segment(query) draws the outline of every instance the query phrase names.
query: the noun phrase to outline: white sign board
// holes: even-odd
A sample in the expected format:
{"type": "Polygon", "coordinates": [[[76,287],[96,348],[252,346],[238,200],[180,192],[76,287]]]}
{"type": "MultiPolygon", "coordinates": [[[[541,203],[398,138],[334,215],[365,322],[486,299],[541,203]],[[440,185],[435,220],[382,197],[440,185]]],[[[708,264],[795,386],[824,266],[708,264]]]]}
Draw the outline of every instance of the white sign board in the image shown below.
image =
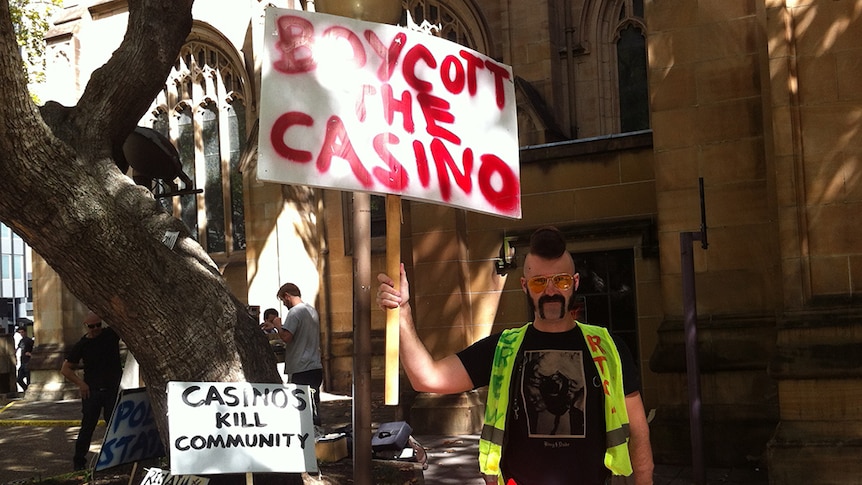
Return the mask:
{"type": "Polygon", "coordinates": [[[398,195],[513,218],[521,218],[519,160],[513,72],[510,67],[484,55],[447,40],[385,24],[378,24],[341,17],[286,9],[267,8],[266,15],[261,97],[258,178],[265,181],[398,195]]]}
{"type": "Polygon", "coordinates": [[[312,414],[312,401],[308,386],[288,384],[268,384],[201,382],[168,382],[168,416],[170,435],[171,475],[210,474],[264,472],[295,473],[317,470],[312,414]]]}

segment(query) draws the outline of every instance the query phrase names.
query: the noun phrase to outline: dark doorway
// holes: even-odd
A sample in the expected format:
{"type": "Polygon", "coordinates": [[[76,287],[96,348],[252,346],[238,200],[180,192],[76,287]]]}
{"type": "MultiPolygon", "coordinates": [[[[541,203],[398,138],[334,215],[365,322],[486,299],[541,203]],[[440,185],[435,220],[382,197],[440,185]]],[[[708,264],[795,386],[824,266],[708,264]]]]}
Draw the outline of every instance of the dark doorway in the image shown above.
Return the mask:
{"type": "Polygon", "coordinates": [[[612,332],[628,346],[636,362],[640,360],[637,329],[637,314],[633,249],[622,249],[602,251],[572,253],[576,267],[576,271],[580,276],[579,288],[576,294],[583,306],[578,318],[585,323],[607,327],[612,332]]]}

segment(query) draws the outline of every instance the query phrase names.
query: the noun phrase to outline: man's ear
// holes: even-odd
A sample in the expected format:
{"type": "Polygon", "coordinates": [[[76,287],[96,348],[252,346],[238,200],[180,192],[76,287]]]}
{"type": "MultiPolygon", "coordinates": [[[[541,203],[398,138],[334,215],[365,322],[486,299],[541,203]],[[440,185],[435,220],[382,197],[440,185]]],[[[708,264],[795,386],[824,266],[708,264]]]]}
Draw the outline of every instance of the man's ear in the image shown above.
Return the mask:
{"type": "Polygon", "coordinates": [[[520,283],[521,287],[524,292],[524,293],[529,295],[529,291],[527,287],[527,282],[526,278],[522,276],[521,278],[520,276],[520,283]]]}
{"type": "Polygon", "coordinates": [[[573,284],[574,290],[575,291],[577,291],[579,287],[579,273],[575,273],[573,276],[574,282],[574,286],[573,284]]]}

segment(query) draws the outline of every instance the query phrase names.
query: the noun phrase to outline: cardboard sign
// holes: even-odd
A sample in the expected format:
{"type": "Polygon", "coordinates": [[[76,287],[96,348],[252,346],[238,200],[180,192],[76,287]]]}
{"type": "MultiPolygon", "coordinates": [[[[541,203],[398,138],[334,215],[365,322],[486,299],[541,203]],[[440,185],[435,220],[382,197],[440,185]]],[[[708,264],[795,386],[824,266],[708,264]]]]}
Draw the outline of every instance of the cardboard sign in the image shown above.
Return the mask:
{"type": "Polygon", "coordinates": [[[484,55],[447,40],[393,26],[295,10],[267,8],[262,75],[258,178],[266,181],[397,195],[514,218],[521,218],[517,128],[513,74],[511,68],[484,55]]]}
{"type": "Polygon", "coordinates": [[[95,469],[97,471],[128,463],[165,456],[165,452],[153,417],[149,398],[144,388],[121,389],[112,417],[105,434],[95,469]]]}
{"type": "Polygon", "coordinates": [[[168,382],[168,395],[171,474],[176,475],[264,472],[296,473],[317,470],[312,412],[312,401],[308,386],[288,384],[265,384],[202,382],[168,382]]]}
{"type": "Polygon", "coordinates": [[[172,475],[167,471],[162,470],[158,468],[148,468],[146,474],[142,480],[140,485],[208,485],[210,479],[193,475],[172,475]]]}

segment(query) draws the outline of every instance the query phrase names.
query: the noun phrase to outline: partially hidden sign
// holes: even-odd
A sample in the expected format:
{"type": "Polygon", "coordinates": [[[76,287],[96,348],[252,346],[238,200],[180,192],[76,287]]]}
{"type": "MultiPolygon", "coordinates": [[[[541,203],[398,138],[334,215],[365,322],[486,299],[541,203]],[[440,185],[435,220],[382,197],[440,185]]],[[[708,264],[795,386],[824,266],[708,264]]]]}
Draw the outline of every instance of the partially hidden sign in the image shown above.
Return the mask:
{"type": "Polygon", "coordinates": [[[266,15],[261,97],[258,178],[265,181],[395,195],[513,218],[521,218],[517,128],[513,74],[510,67],[480,53],[441,38],[388,25],[295,10],[267,8],[266,15]]]}
{"type": "Polygon", "coordinates": [[[312,413],[312,402],[308,386],[288,384],[269,384],[202,382],[168,382],[168,418],[170,433],[170,471],[172,475],[183,475],[261,472],[293,473],[317,471],[312,413]]]}
{"type": "Polygon", "coordinates": [[[156,468],[150,468],[146,470],[146,474],[139,485],[209,485],[209,478],[190,475],[175,476],[166,471],[156,468]]]}
{"type": "Polygon", "coordinates": [[[151,405],[145,388],[122,389],[107,428],[95,468],[98,471],[128,463],[165,456],[165,452],[153,417],[151,405]]]}

